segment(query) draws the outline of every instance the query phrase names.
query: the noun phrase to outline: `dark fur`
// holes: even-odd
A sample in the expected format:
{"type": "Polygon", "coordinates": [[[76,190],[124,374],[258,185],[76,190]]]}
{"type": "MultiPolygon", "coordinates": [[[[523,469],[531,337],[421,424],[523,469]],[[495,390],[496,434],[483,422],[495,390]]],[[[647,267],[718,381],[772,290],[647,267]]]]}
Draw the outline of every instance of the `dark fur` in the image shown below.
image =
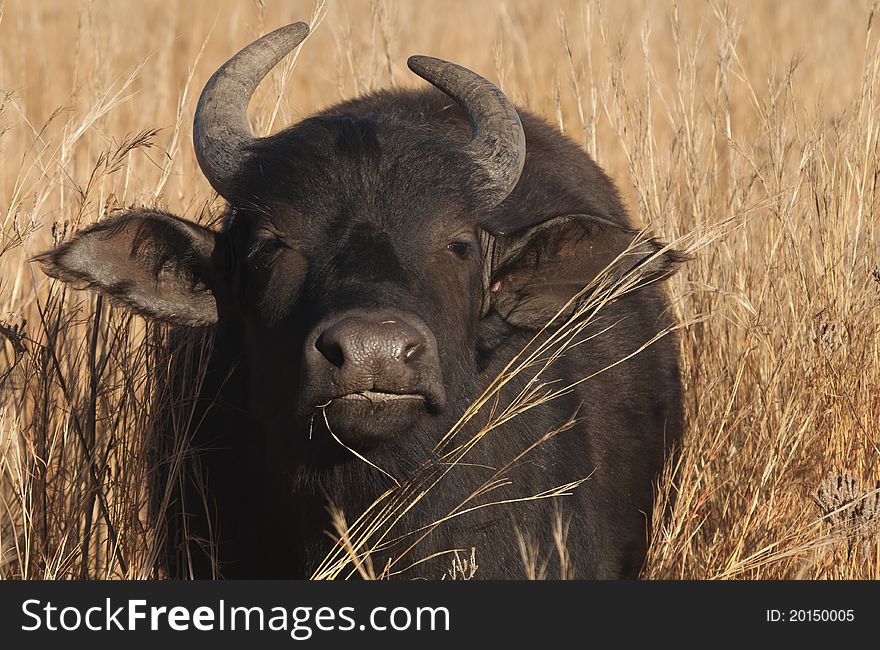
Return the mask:
{"type": "MultiPolygon", "coordinates": [[[[501,205],[487,209],[483,190],[487,182],[479,166],[462,151],[471,133],[464,115],[447,96],[434,90],[382,92],[338,105],[283,132],[257,142],[231,208],[231,225],[219,234],[204,230],[199,257],[162,258],[163,273],[144,260],[156,278],[188,283],[200,296],[207,286],[216,299],[215,349],[199,400],[193,446],[198,451],[194,474],[206,485],[204,499],[189,483],[174,496],[179,511],[169,519],[174,573],[210,576],[213,572],[197,542],[182,543],[183,536],[204,540],[220,536],[221,574],[227,577],[307,577],[330,547],[327,499],[353,519],[392,483],[387,478],[334,443],[315,407],[323,390],[303,374],[303,343],[321,320],[346,308],[396,309],[422,318],[436,338],[447,404],[401,422],[378,414],[363,425],[379,439],[363,446],[362,453],[392,475],[404,478],[433,458],[437,441],[557,307],[591,279],[583,274],[600,270],[635,234],[613,183],[583,151],[540,119],[521,112],[528,147],[525,167],[517,187],[501,205]],[[481,229],[495,234],[493,256],[475,249],[459,260],[444,245],[460,233],[478,236],[481,229]],[[580,215],[577,238],[562,229],[563,242],[527,229],[566,215],[580,215]],[[487,276],[503,288],[489,296],[482,268],[489,258],[496,265],[487,276]],[[524,297],[523,287],[538,280],[553,291],[524,297]],[[582,256],[568,266],[565,254],[582,256]]],[[[522,497],[590,476],[570,497],[476,510],[437,529],[399,568],[442,550],[476,548],[479,579],[524,577],[517,532],[536,548],[551,577],[560,572],[551,530],[557,512],[566,523],[571,576],[583,578],[637,577],[649,534],[655,479],[683,426],[676,339],[670,334],[625,362],[614,365],[672,323],[661,288],[654,283],[607,306],[588,333],[605,332],[566,352],[545,379],[568,383],[612,366],[563,397],[514,419],[490,435],[396,530],[396,535],[444,516],[488,476],[539,437],[577,415],[577,424],[536,449],[507,474],[512,483],[482,501],[522,497]]],[[[48,272],[120,294],[127,288],[90,278],[75,266],[77,239],[46,257],[48,272]]],[[[451,561],[447,555],[414,567],[402,575],[439,578],[451,561]]],[[[181,322],[142,298],[116,297],[147,316],[181,322]]],[[[662,255],[655,278],[668,274],[680,257],[662,255]]],[[[525,372],[502,393],[502,405],[529,379],[525,372]]],[[[398,547],[372,558],[380,570],[398,547]]],[[[177,390],[189,389],[189,381],[177,374],[177,390]]],[[[203,308],[201,317],[209,322],[215,315],[203,308]]],[[[116,265],[104,274],[115,279],[116,265]]]]}

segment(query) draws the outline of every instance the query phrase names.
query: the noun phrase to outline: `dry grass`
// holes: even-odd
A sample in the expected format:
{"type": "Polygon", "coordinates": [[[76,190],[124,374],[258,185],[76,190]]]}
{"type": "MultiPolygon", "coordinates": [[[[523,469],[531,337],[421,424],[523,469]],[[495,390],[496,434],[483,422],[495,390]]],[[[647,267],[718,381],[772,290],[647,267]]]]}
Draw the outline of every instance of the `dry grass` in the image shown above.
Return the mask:
{"type": "MultiPolygon", "coordinates": [[[[498,81],[511,98],[545,116],[588,149],[621,185],[632,211],[652,231],[700,252],[670,284],[684,328],[681,339],[689,430],[678,461],[661,484],[658,512],[673,480],[680,490],[670,519],[656,530],[644,574],[652,578],[878,578],[880,569],[876,514],[880,423],[878,328],[880,324],[880,258],[876,211],[880,153],[880,32],[867,2],[742,2],[616,3],[581,2],[448,2],[439,13],[418,2],[328,2],[324,19],[295,60],[279,68],[257,94],[252,115],[257,132],[274,130],[330,103],[382,86],[419,83],[404,67],[407,55],[426,52],[460,62],[498,81]]],[[[0,1],[0,528],[0,577],[153,577],[163,534],[149,523],[145,484],[152,460],[144,453],[157,399],[163,398],[155,371],[168,362],[162,330],[43,277],[26,259],[78,228],[130,204],[158,205],[193,219],[210,220],[214,200],[189,147],[191,115],[200,86],[233,49],[276,25],[313,16],[313,3],[269,3],[61,2],[0,1]]],[[[375,569],[346,551],[326,563],[322,578],[375,569]]],[[[456,577],[469,575],[485,551],[462,549],[450,560],[456,577]]],[[[359,513],[347,513],[346,544],[358,554],[378,539],[372,535],[357,551],[359,513]]],[[[559,522],[557,553],[564,555],[564,522],[559,522]]],[[[541,575],[534,563],[523,574],[541,575]]]]}

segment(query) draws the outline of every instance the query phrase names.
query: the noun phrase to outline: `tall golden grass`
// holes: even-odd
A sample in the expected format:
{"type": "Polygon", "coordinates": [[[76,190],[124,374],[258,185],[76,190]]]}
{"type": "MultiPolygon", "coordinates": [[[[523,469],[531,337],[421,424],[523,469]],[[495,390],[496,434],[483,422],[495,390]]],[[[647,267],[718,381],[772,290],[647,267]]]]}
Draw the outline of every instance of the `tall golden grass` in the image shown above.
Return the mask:
{"type": "MultiPolygon", "coordinates": [[[[506,0],[430,3],[398,1],[300,2],[84,2],[0,0],[0,578],[153,577],[162,552],[161,533],[150,519],[146,484],[153,460],[145,453],[155,413],[158,369],[169,362],[162,329],[45,278],[29,258],[89,223],[133,204],[158,205],[188,218],[209,221],[220,207],[198,170],[190,145],[192,112],[202,83],[237,48],[276,26],[299,19],[319,24],[301,49],[265,81],[251,107],[255,131],[268,133],[336,101],[386,86],[418,85],[404,65],[410,53],[429,53],[459,62],[495,80],[514,101],[546,117],[588,150],[618,182],[637,221],[697,254],[668,285],[680,320],[688,431],[679,455],[658,485],[657,513],[662,512],[673,483],[679,489],[670,517],[656,526],[643,576],[651,578],[880,578],[878,523],[880,260],[876,212],[880,171],[880,34],[874,9],[868,2],[683,0],[677,3],[506,0]]],[[[315,577],[339,577],[361,569],[358,525],[379,525],[373,514],[345,513],[353,531],[315,577]]],[[[489,548],[457,566],[467,574],[489,548]]],[[[523,575],[539,575],[534,566],[524,560],[523,575]]]]}

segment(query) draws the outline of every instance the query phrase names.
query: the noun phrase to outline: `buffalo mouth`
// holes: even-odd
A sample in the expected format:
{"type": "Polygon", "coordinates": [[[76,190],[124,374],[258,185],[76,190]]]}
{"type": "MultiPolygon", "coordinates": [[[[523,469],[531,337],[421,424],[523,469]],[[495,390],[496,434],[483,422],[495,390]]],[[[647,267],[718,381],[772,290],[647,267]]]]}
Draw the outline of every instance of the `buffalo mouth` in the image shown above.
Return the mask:
{"type": "Polygon", "coordinates": [[[327,414],[338,414],[346,425],[356,425],[356,420],[362,418],[380,418],[390,425],[396,419],[407,420],[414,415],[431,409],[432,401],[429,396],[422,393],[414,393],[391,392],[380,390],[362,390],[335,396],[324,402],[320,408],[327,414]]]}
{"type": "Polygon", "coordinates": [[[318,407],[322,419],[331,433],[346,444],[364,450],[368,449],[386,440],[404,433],[431,410],[431,400],[427,395],[420,393],[387,392],[380,390],[363,390],[335,396],[318,407]]]}
{"type": "Polygon", "coordinates": [[[426,397],[424,395],[416,393],[395,393],[380,391],[368,390],[364,390],[343,395],[331,401],[341,400],[345,401],[364,402],[376,405],[403,401],[410,401],[414,400],[425,401],[426,397]]]}

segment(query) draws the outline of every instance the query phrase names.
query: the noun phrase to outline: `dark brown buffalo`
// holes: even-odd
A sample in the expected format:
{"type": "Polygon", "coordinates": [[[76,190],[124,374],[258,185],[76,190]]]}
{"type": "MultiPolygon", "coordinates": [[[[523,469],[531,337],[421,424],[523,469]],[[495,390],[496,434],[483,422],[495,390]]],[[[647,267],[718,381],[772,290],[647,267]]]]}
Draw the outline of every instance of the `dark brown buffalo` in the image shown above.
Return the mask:
{"type": "MultiPolygon", "coordinates": [[[[48,274],[82,287],[92,287],[148,318],[209,332],[215,343],[190,429],[192,452],[187,484],[169,496],[170,570],[179,575],[308,577],[330,548],[328,502],[342,509],[351,521],[397,479],[448,469],[436,445],[471,403],[559,310],[564,311],[537,339],[544,340],[591,295],[564,306],[602,272],[611,284],[638,270],[644,285],[603,306],[569,348],[541,375],[546,387],[563,387],[590,377],[559,397],[514,418],[492,432],[395,526],[387,541],[443,518],[480,485],[546,433],[574,422],[502,472],[505,482],[467,505],[521,499],[590,476],[571,496],[478,508],[444,523],[392,567],[391,575],[440,577],[451,562],[445,551],[476,549],[479,578],[523,578],[523,547],[553,576],[562,571],[553,531],[564,530],[569,577],[636,577],[644,560],[657,474],[683,426],[676,338],[671,334],[643,347],[673,323],[658,281],[672,272],[681,258],[636,233],[612,182],[582,150],[541,119],[512,107],[500,90],[469,70],[441,60],[413,56],[409,67],[436,88],[384,91],[339,104],[271,137],[255,138],[247,126],[246,107],[258,83],[279,60],[299,44],[309,30],[301,23],[278,29],[242,50],[210,78],[195,116],[194,139],[200,167],[229,205],[224,229],[214,230],[147,208],[103,221],[40,258],[48,274]]],[[[458,435],[463,441],[535,377],[536,366],[519,373],[458,435]]],[[[409,535],[370,558],[378,573],[416,538],[409,535]]],[[[169,431],[183,426],[172,410],[156,433],[167,452],[169,431]]],[[[177,392],[191,389],[179,368],[173,377],[177,392]]],[[[157,475],[167,475],[168,456],[158,457],[157,475]]]]}

